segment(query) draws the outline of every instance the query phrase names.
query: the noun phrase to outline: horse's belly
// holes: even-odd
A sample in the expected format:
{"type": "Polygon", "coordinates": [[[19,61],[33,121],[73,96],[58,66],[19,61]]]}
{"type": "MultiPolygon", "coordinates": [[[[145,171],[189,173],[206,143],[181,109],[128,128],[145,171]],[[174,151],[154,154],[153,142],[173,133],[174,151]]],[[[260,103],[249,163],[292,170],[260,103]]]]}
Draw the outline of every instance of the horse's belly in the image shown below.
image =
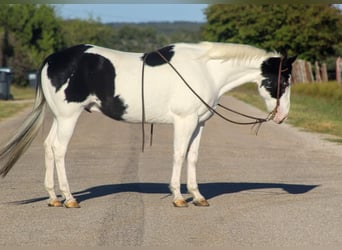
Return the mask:
{"type": "Polygon", "coordinates": [[[149,109],[149,107],[145,107],[144,113],[144,119],[143,116],[143,109],[141,105],[140,107],[136,108],[131,107],[127,107],[126,112],[122,117],[124,121],[129,122],[135,123],[139,123],[143,121],[150,123],[171,123],[173,122],[173,118],[168,110],[161,107],[160,106],[158,110],[154,108],[153,110],[149,109]]]}

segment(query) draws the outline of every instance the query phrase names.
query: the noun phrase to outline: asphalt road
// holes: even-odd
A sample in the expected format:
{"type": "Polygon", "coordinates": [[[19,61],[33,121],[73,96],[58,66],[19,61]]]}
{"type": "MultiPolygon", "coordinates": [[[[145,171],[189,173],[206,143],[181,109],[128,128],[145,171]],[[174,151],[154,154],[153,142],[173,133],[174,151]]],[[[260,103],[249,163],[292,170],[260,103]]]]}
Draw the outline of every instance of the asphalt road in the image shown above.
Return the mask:
{"type": "MultiPolygon", "coordinates": [[[[229,124],[215,117],[208,122],[203,136],[198,167],[198,177],[202,194],[206,196],[211,206],[206,208],[191,205],[187,208],[174,208],[167,188],[171,173],[172,149],[172,127],[167,125],[156,125],[153,146],[141,154],[141,125],[116,122],[97,113],[89,114],[85,112],[80,119],[70,145],[67,157],[67,171],[71,188],[81,205],[81,209],[49,208],[46,203],[47,195],[43,187],[44,169],[43,141],[49,129],[50,121],[46,121],[42,132],[6,178],[0,180],[0,246],[164,246],[321,246],[342,244],[342,147],[322,140],[322,136],[299,131],[285,124],[281,125],[270,123],[263,125],[257,137],[248,127],[229,124]]],[[[0,123],[0,142],[4,140],[22,120],[22,115],[0,123]]],[[[227,96],[222,102],[243,111],[255,115],[265,115],[259,111],[227,96]]],[[[183,183],[186,179],[184,170],[183,183]]]]}

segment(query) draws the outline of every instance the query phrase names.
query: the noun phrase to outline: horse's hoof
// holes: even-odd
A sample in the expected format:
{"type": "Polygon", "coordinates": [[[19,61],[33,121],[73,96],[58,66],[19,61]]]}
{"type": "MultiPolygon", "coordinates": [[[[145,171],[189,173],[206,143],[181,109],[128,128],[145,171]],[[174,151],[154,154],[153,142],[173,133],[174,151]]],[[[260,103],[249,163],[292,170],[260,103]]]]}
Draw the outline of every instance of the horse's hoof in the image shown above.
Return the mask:
{"type": "Polygon", "coordinates": [[[63,206],[61,202],[59,200],[55,199],[48,202],[48,204],[49,207],[62,207],[63,206]]]}
{"type": "Polygon", "coordinates": [[[64,203],[64,207],[67,208],[80,208],[80,207],[79,203],[75,200],[68,200],[70,201],[65,201],[64,203]]]}
{"type": "Polygon", "coordinates": [[[176,207],[188,207],[188,204],[185,200],[181,199],[182,200],[177,200],[173,201],[173,205],[176,207]]]}
{"type": "Polygon", "coordinates": [[[206,207],[210,206],[209,205],[208,201],[204,199],[200,199],[202,200],[194,200],[193,203],[195,206],[206,207]]]}

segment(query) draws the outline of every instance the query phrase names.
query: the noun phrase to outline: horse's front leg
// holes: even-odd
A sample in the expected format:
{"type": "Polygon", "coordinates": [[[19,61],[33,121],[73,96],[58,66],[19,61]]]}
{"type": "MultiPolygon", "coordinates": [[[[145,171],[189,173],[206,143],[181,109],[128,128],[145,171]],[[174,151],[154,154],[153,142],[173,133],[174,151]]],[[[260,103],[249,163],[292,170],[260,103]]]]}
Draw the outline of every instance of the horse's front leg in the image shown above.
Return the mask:
{"type": "Polygon", "coordinates": [[[204,123],[200,123],[197,127],[194,133],[190,142],[190,145],[187,158],[188,163],[187,170],[188,168],[187,177],[187,187],[188,191],[193,197],[193,201],[194,205],[199,206],[209,206],[209,203],[207,201],[199,191],[196,176],[196,166],[198,158],[198,154],[200,142],[202,131],[204,127],[204,123]]]}
{"type": "Polygon", "coordinates": [[[170,185],[170,190],[174,197],[173,202],[174,206],[179,207],[187,207],[188,205],[181,193],[180,187],[181,183],[181,173],[182,167],[189,145],[191,139],[198,124],[198,120],[196,116],[186,117],[182,117],[176,116],[174,122],[174,154],[172,175],[170,185]]]}

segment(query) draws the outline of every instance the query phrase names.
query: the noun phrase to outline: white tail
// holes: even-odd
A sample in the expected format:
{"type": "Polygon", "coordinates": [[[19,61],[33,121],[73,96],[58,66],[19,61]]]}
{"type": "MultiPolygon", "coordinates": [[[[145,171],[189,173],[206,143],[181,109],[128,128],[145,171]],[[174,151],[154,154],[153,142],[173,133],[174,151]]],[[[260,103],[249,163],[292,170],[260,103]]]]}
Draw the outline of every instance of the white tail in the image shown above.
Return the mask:
{"type": "Polygon", "coordinates": [[[4,145],[0,150],[0,163],[5,163],[0,165],[0,176],[5,177],[20,157],[27,149],[37,135],[42,124],[44,119],[46,103],[45,98],[42,92],[40,81],[40,76],[38,76],[38,84],[35,101],[34,107],[32,111],[7,144],[4,145]]]}

